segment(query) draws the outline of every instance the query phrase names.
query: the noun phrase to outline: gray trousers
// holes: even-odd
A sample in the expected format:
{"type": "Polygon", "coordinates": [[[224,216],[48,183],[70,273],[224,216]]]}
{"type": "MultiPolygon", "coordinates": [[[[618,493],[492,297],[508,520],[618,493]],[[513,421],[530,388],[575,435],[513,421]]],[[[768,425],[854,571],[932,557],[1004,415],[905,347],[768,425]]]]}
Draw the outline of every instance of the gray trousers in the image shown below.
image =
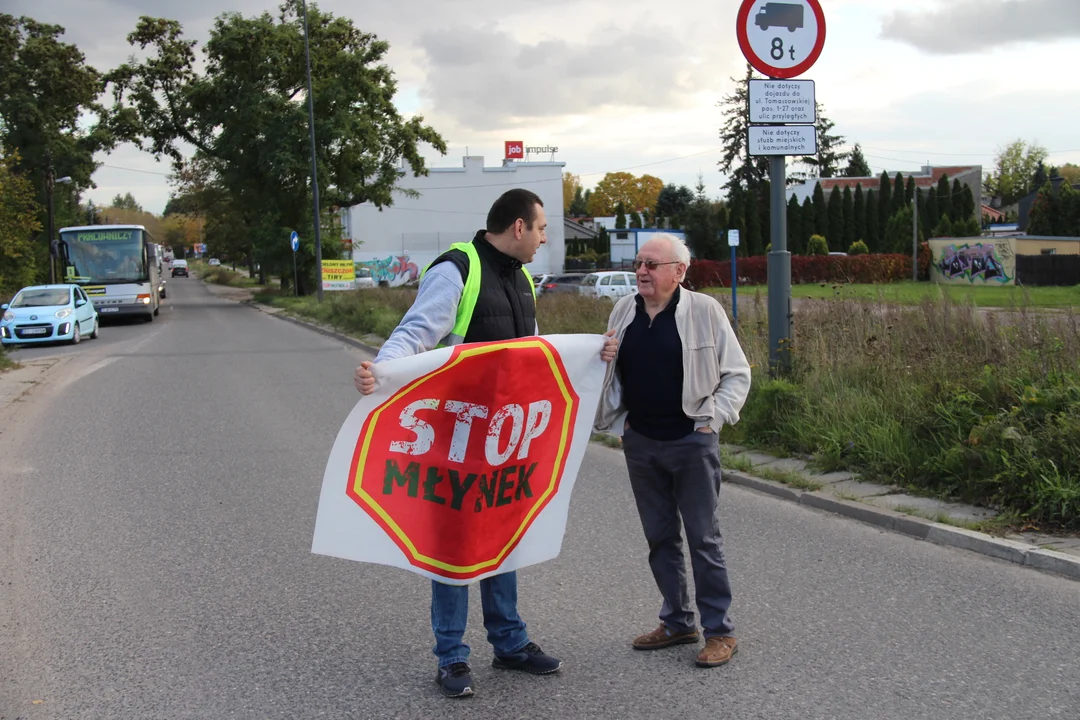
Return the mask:
{"type": "Polygon", "coordinates": [[[694,614],[689,600],[679,519],[682,515],[696,588],[696,601],[705,637],[733,635],[734,626],[728,615],[732,594],[723,552],[723,542],[717,515],[721,468],[717,434],[695,432],[677,441],[655,441],[627,428],[623,438],[624,451],[632,487],[649,550],[649,564],[664,601],[658,618],[674,633],[695,630],[694,614]]]}

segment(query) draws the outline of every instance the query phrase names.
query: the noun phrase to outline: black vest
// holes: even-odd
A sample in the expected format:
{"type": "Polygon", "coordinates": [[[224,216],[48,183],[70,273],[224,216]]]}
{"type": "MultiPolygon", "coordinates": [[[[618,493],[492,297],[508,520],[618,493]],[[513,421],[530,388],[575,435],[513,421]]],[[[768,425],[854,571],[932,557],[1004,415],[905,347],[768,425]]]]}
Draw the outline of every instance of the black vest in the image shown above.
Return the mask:
{"type": "MultiPolygon", "coordinates": [[[[484,230],[479,230],[472,241],[479,257],[481,269],[480,292],[464,342],[469,343],[506,340],[532,336],[536,331],[536,319],[535,302],[532,288],[522,269],[521,263],[499,251],[486,240],[484,230]]],[[[432,266],[445,261],[452,262],[459,270],[464,281],[468,275],[469,257],[459,250],[448,250],[432,262],[432,266]]]]}

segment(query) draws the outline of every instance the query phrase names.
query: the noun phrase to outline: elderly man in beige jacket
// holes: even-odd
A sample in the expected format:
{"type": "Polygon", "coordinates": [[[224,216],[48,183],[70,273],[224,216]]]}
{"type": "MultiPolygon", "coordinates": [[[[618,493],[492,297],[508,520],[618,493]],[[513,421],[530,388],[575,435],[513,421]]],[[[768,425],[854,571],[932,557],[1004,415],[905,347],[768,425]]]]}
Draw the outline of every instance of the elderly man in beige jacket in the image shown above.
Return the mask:
{"type": "Polygon", "coordinates": [[[697,657],[698,666],[713,667],[727,663],[738,648],[729,611],[732,597],[717,514],[721,478],[718,433],[723,424],[736,423],[750,387],[750,367],[722,306],[712,297],[680,288],[691,258],[683,240],[669,234],[659,234],[641,247],[634,262],[639,294],[622,298],[613,308],[608,325],[620,342],[617,360],[609,369],[595,424],[597,430],[623,433],[623,446],[633,492],[649,550],[649,564],[663,599],[659,628],[633,639],[634,649],[651,650],[700,640],[687,588],[679,520],[682,515],[696,587],[696,603],[706,644],[697,657]]]}

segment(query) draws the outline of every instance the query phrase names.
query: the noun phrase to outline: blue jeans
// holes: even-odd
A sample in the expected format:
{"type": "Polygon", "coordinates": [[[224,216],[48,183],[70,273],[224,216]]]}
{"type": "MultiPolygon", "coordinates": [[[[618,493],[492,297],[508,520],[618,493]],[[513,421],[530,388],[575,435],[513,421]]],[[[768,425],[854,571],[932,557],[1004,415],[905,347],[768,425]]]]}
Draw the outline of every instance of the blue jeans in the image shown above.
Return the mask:
{"type": "MultiPolygon", "coordinates": [[[[493,647],[496,655],[507,656],[516,653],[529,643],[525,624],[517,613],[517,581],[515,572],[508,572],[479,581],[484,623],[487,633],[487,638],[493,647]]],[[[450,585],[432,581],[431,621],[436,643],[433,649],[441,668],[459,662],[467,662],[471,648],[463,641],[468,615],[469,586],[450,585]]]]}

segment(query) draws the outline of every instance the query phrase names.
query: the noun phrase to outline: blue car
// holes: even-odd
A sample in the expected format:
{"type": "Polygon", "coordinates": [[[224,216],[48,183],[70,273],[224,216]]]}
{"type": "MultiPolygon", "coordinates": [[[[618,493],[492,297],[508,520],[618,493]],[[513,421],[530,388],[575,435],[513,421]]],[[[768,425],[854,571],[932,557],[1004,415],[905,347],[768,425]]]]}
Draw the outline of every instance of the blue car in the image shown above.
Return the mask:
{"type": "Polygon", "coordinates": [[[98,314],[92,302],[78,285],[59,284],[26,287],[19,291],[9,304],[2,305],[3,315],[0,324],[0,340],[5,345],[65,341],[76,345],[83,337],[98,338],[98,314]]]}

